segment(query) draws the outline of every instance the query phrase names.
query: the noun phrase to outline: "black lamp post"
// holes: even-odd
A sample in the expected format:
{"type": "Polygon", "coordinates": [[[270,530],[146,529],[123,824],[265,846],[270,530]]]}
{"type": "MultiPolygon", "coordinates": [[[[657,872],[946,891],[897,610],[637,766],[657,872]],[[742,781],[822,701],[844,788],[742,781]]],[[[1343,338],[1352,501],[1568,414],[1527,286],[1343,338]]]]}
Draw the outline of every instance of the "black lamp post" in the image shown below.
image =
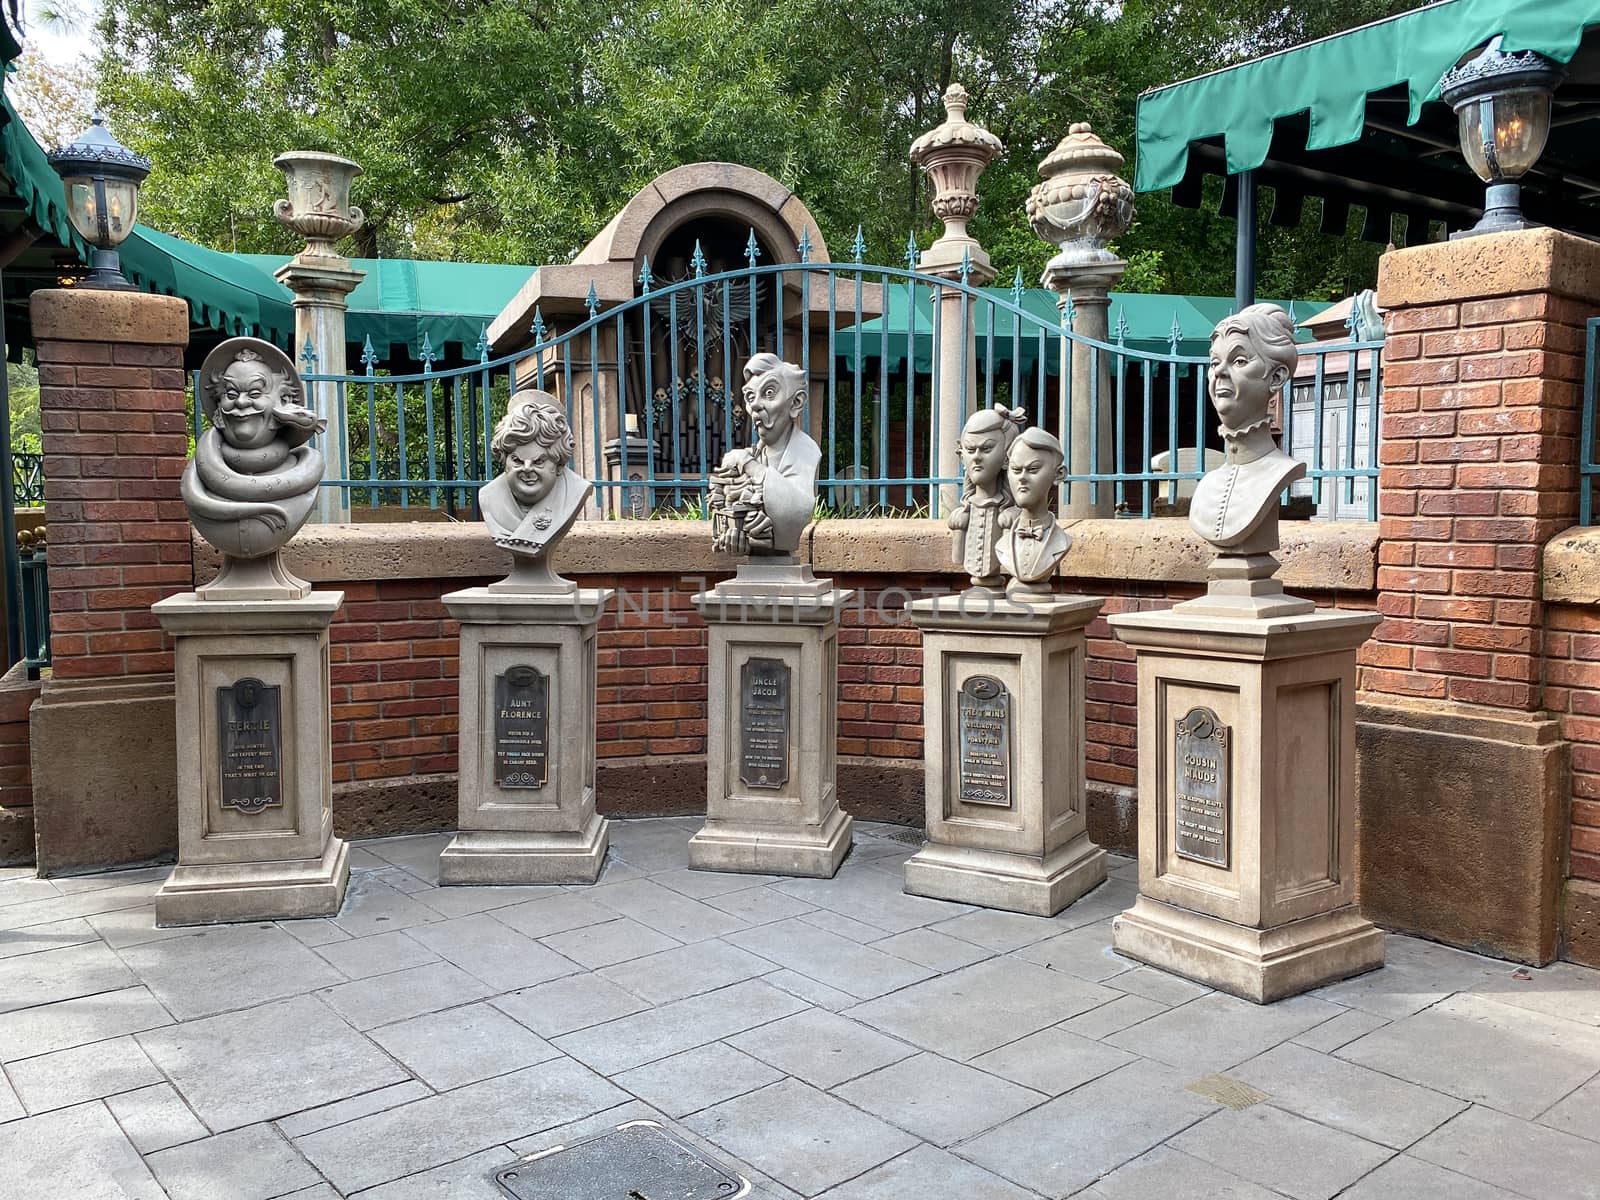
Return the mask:
{"type": "Polygon", "coordinates": [[[151,168],[151,161],[121,145],[104,125],[104,118],[96,113],[89,128],[73,142],[50,152],[46,158],[64,181],[68,217],[74,229],[93,247],[91,273],[83,282],[84,287],[128,290],[133,287],[123,276],[116,247],[125,240],[136,222],[139,189],[151,168]]]}
{"type": "Polygon", "coordinates": [[[1535,165],[1545,146],[1551,125],[1551,95],[1565,73],[1558,63],[1534,51],[1507,53],[1501,49],[1502,37],[1496,36],[1481,50],[1445,74],[1440,82],[1441,99],[1452,106],[1458,117],[1461,148],[1469,167],[1488,184],[1484,215],[1474,228],[1451,235],[1461,237],[1535,227],[1521,214],[1519,178],[1535,165]]]}

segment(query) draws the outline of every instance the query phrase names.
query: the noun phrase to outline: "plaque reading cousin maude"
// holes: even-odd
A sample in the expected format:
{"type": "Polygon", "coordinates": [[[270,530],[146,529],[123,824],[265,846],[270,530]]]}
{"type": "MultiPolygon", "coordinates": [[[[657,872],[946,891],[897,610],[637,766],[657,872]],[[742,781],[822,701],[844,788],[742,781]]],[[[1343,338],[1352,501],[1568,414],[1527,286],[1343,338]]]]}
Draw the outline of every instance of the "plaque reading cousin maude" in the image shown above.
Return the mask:
{"type": "Polygon", "coordinates": [[[280,687],[245,677],[232,685],[217,688],[220,783],[220,806],[251,815],[283,804],[281,761],[280,687]]]}
{"type": "Polygon", "coordinates": [[[740,781],[746,787],[780,789],[787,783],[789,775],[790,669],[782,660],[757,657],[746,660],[741,670],[740,781]]]}
{"type": "Polygon", "coordinates": [[[1229,815],[1231,800],[1229,761],[1229,730],[1208,707],[1193,707],[1175,726],[1174,755],[1176,785],[1174,799],[1176,855],[1226,869],[1229,863],[1229,815]]]}
{"type": "Polygon", "coordinates": [[[532,666],[515,666],[495,677],[494,778],[498,787],[539,789],[545,786],[548,772],[549,700],[549,678],[532,666]]]}
{"type": "Polygon", "coordinates": [[[962,802],[1011,807],[1010,770],[1010,699],[1008,691],[1000,681],[990,676],[974,675],[963,681],[958,697],[958,764],[959,798],[962,802]]]}

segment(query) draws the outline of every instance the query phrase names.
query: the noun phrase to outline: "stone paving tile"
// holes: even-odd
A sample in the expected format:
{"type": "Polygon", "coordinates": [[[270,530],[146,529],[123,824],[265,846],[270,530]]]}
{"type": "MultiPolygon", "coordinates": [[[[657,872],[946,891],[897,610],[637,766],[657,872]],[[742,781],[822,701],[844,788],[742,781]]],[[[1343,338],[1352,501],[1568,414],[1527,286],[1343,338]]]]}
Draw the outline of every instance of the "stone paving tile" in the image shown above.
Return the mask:
{"type": "Polygon", "coordinates": [[[556,1047],[608,1075],[736,1034],[805,1009],[806,1004],[758,980],[749,980],[709,993],[679,1001],[555,1039],[556,1047]]]}
{"type": "Polygon", "coordinates": [[[382,881],[380,876],[370,875],[352,878],[345,903],[339,914],[329,919],[337,926],[354,937],[362,937],[377,933],[392,932],[443,920],[439,913],[382,881]]]}
{"type": "Polygon", "coordinates": [[[321,1183],[309,1188],[284,1195],[283,1200],[341,1200],[339,1194],[329,1184],[321,1183]]]}
{"type": "Polygon", "coordinates": [[[354,1192],[444,1164],[456,1158],[612,1107],[628,1098],[625,1093],[574,1061],[562,1058],[469,1085],[296,1139],[296,1146],[341,1192],[354,1192]]]}
{"type": "Polygon", "coordinates": [[[1013,956],[1059,971],[1063,971],[1093,982],[1101,982],[1137,969],[1139,964],[1115,953],[1111,946],[1109,925],[1103,921],[1092,925],[1062,933],[1013,951],[1013,956]]]}
{"type": "Polygon", "coordinates": [[[530,986],[572,973],[578,969],[573,962],[484,913],[441,922],[407,931],[410,937],[499,992],[530,986]]]}
{"type": "Polygon", "coordinates": [[[1414,1157],[1537,1200],[1596,1200],[1600,1195],[1600,1149],[1596,1143],[1512,1117],[1481,1106],[1473,1106],[1409,1150],[1414,1157]]]}
{"type": "Polygon", "coordinates": [[[973,965],[848,1010],[849,1015],[921,1047],[962,1061],[1099,1005],[1115,995],[1100,987],[1020,960],[1002,957],[973,965]]]}
{"type": "Polygon", "coordinates": [[[1392,1158],[1340,1194],[1339,1200],[1524,1200],[1516,1194],[1403,1154],[1392,1158]]]}
{"type": "Polygon", "coordinates": [[[1095,1080],[960,1146],[960,1154],[997,1174],[1050,1196],[1068,1195],[1149,1150],[1217,1109],[1214,1104],[1185,1089],[1183,1075],[1158,1063],[1141,1060],[1095,1080]]]}
{"type": "Polygon", "coordinates": [[[815,910],[815,906],[776,891],[770,887],[761,887],[708,898],[705,903],[731,915],[750,926],[762,925],[795,917],[815,910]]]}
{"type": "Polygon", "coordinates": [[[955,1200],[1030,1200],[1035,1195],[934,1146],[919,1146],[868,1172],[823,1194],[823,1200],[955,1200]]]}
{"type": "MultiPolygon", "coordinates": [[[[1147,966],[1141,966],[1105,980],[1107,985],[1127,994],[1141,996],[1169,1007],[1178,1006],[1211,993],[1211,988],[1147,966]]],[[[1329,1016],[1337,1010],[1329,1008],[1329,1016]]]]}
{"type": "Polygon", "coordinates": [[[417,1080],[412,1079],[277,1119],[275,1123],[286,1138],[295,1138],[421,1099],[434,1093],[428,1086],[417,1080]]]}
{"type": "Polygon", "coordinates": [[[96,942],[0,960],[0,1014],[7,1012],[103,992],[119,990],[139,982],[118,956],[106,946],[96,942]]]}
{"type": "Polygon", "coordinates": [[[1600,1025],[1600,987],[1596,986],[1593,970],[1558,961],[1543,969],[1527,969],[1522,973],[1532,977],[1526,980],[1515,978],[1511,964],[1498,964],[1505,972],[1491,980],[1465,990],[1500,1003],[1591,1025],[1600,1025]]]}
{"type": "MultiPolygon", "coordinates": [[[[1281,1194],[1267,1189],[1202,1160],[1163,1145],[1122,1166],[1099,1180],[1089,1192],[1079,1194],[1098,1200],[1250,1200],[1277,1200],[1281,1194]]],[[[1412,1200],[1402,1193],[1398,1200],[1412,1200]]]]}
{"type": "Polygon", "coordinates": [[[1484,1104],[1515,1116],[1534,1118],[1600,1071],[1600,1029],[1469,995],[1456,995],[1423,1012],[1398,1020],[1341,1048],[1339,1057],[1468,1101],[1484,1104]]]}
{"type": "Polygon", "coordinates": [[[213,1200],[225,1196],[230,1200],[268,1200],[321,1183],[321,1177],[270,1125],[262,1124],[239,1129],[149,1155],[146,1161],[172,1200],[213,1200]]]}
{"type": "Polygon", "coordinates": [[[105,1103],[129,1140],[142,1155],[206,1137],[208,1132],[169,1083],[163,1083],[108,1098],[105,1103]]]}
{"type": "Polygon", "coordinates": [[[386,838],[364,841],[362,847],[381,860],[410,873],[426,883],[437,885],[439,877],[439,855],[454,836],[451,832],[437,834],[386,838]]]}
{"type": "Polygon", "coordinates": [[[1391,965],[1308,993],[1313,996],[1388,1020],[1395,1020],[1421,1011],[1450,995],[1454,989],[1421,970],[1398,964],[1391,965]]]}
{"type": "Polygon", "coordinates": [[[493,918],[526,936],[534,939],[615,920],[618,914],[586,897],[564,892],[548,897],[527,901],[492,911],[493,918]]]}
{"type": "Polygon", "coordinates": [[[428,1013],[483,999],[493,991],[490,987],[452,964],[441,961],[384,975],[351,982],[321,991],[316,994],[356,1029],[365,1030],[428,1013]]]}
{"type": "Polygon", "coordinates": [[[929,928],[923,928],[889,936],[872,942],[872,947],[919,964],[937,972],[948,972],[993,956],[993,952],[984,948],[929,928]]]}
{"type": "Polygon", "coordinates": [[[493,1172],[512,1163],[516,1156],[506,1146],[497,1146],[409,1177],[351,1194],[362,1200],[505,1200],[504,1194],[493,1182],[491,1176],[493,1172]]]}
{"type": "Polygon", "coordinates": [[[75,1200],[166,1200],[165,1194],[103,1104],[94,1102],[0,1125],[0,1193],[0,1200],[35,1200],[70,1196],[75,1200]]]}
{"type": "Polygon", "coordinates": [[[173,1024],[173,1018],[143,985],[114,992],[95,995],[0,1015],[0,1063],[11,1061],[173,1024]]]}
{"type": "Polygon", "coordinates": [[[725,911],[712,907],[648,880],[633,880],[597,888],[594,897],[597,902],[680,942],[690,942],[727,935],[745,927],[744,922],[725,911]]]}
{"type": "Polygon", "coordinates": [[[898,875],[847,864],[832,880],[796,879],[771,886],[781,893],[815,906],[829,909],[876,926],[891,934],[931,925],[974,910],[971,906],[907,895],[902,891],[903,879],[898,875]]]}
{"type": "Polygon", "coordinates": [[[342,975],[312,951],[273,925],[214,926],[185,938],[130,947],[122,952],[122,958],[174,1016],[182,1020],[207,1016],[307,992],[343,981],[342,975]]]}
{"type": "Polygon", "coordinates": [[[203,927],[190,926],[163,928],[156,927],[153,905],[95,914],[86,919],[87,923],[105,943],[115,949],[178,937],[192,936],[203,931],[203,927]]]}
{"type": "Polygon", "coordinates": [[[745,1033],[727,1039],[730,1045],[813,1086],[826,1089],[916,1053],[913,1048],[846,1018],[818,1009],[783,1018],[745,1033]]]}
{"type": "Polygon", "coordinates": [[[884,937],[883,930],[855,919],[827,909],[815,909],[798,918],[802,922],[860,944],[875,943],[884,937]]]}
{"type": "Polygon", "coordinates": [[[650,1006],[604,978],[585,972],[493,998],[490,1003],[542,1037],[552,1038],[639,1012],[650,1006]]]}
{"type": "Polygon", "coordinates": [[[137,884],[161,884],[173,871],[172,865],[153,866],[113,870],[80,875],[58,876],[49,881],[60,895],[67,896],[126,887],[137,884]]]}
{"type": "Polygon", "coordinates": [[[761,977],[764,982],[804,1001],[808,1004],[833,1012],[839,1012],[852,1007],[861,1002],[859,998],[840,991],[788,969],[780,969],[761,977]]]}
{"type": "Polygon", "coordinates": [[[995,910],[980,909],[931,926],[934,930],[984,947],[998,953],[1014,951],[1059,934],[1060,926],[1049,918],[995,910]]]}
{"type": "Polygon", "coordinates": [[[98,934],[85,918],[69,918],[48,924],[32,926],[21,930],[0,931],[0,961],[94,941],[98,934]]]}
{"type": "Polygon", "coordinates": [[[0,1123],[8,1122],[26,1116],[26,1111],[17,1095],[6,1078],[4,1072],[0,1070],[0,1123]]]}
{"type": "Polygon", "coordinates": [[[1131,1062],[1136,1058],[1135,1054],[1068,1032],[1062,1025],[1038,1031],[973,1059],[973,1066],[1023,1085],[1047,1096],[1059,1095],[1131,1062]]]}
{"type": "Polygon", "coordinates": [[[1208,994],[1104,1039],[1109,1043],[1182,1069],[1195,1076],[1228,1069],[1338,1014],[1339,1010],[1329,1003],[1302,995],[1262,1007],[1222,993],[1208,994]]]}
{"type": "Polygon", "coordinates": [[[622,1073],[614,1078],[614,1082],[671,1117],[678,1118],[779,1081],[783,1075],[766,1064],[724,1043],[715,1042],[622,1073]]]}
{"type": "Polygon", "coordinates": [[[653,882],[696,900],[704,900],[780,881],[782,877],[771,875],[713,872],[676,868],[655,873],[651,877],[653,882]]]}
{"type": "Polygon", "coordinates": [[[1395,1149],[1404,1149],[1467,1107],[1464,1101],[1399,1080],[1293,1043],[1286,1043],[1232,1069],[1228,1074],[1269,1094],[1271,1104],[1328,1126],[1395,1149]]]}
{"type": "Polygon", "coordinates": [[[1572,1092],[1538,1116],[1539,1123],[1558,1130],[1600,1142],[1600,1078],[1596,1078],[1572,1092]]]}
{"type": "Polygon", "coordinates": [[[862,999],[871,999],[929,978],[935,973],[929,969],[860,944],[808,924],[797,918],[733,934],[727,940],[735,945],[833,988],[862,999]]]}
{"type": "Polygon", "coordinates": [[[560,885],[527,886],[454,886],[433,888],[411,894],[413,898],[446,918],[457,918],[506,907],[536,899],[566,894],[560,885]]]}
{"type": "Polygon", "coordinates": [[[611,824],[611,853],[622,863],[647,873],[682,868],[687,858],[687,843],[693,831],[684,827],[653,822],[621,822],[613,820],[611,824]]]}
{"type": "Polygon", "coordinates": [[[53,898],[63,895],[50,880],[35,877],[31,874],[19,874],[5,878],[0,878],[0,908],[35,900],[53,898]]]}
{"type": "Polygon", "coordinates": [[[164,1078],[130,1035],[11,1063],[6,1069],[16,1093],[30,1114],[70,1106],[159,1083],[164,1078]]]}
{"type": "Polygon", "coordinates": [[[351,935],[337,925],[331,920],[322,918],[279,920],[275,925],[304,945],[311,947],[319,947],[337,942],[351,940],[351,935]]]}
{"type": "Polygon", "coordinates": [[[795,1080],[787,1080],[730,1100],[687,1118],[686,1124],[709,1140],[805,1196],[813,1195],[856,1176],[917,1144],[913,1137],[795,1080]]]}
{"type": "Polygon", "coordinates": [[[218,1132],[276,1118],[406,1080],[404,1070],[312,997],[297,997],[139,1035],[140,1044],[207,1126],[218,1132]]]}
{"type": "Polygon", "coordinates": [[[373,1031],[371,1037],[415,1075],[436,1090],[443,1091],[559,1057],[559,1051],[508,1016],[487,1004],[475,1004],[418,1017],[373,1031]]]}
{"type": "Polygon", "coordinates": [[[1060,1024],[1063,1030],[1088,1038],[1103,1039],[1152,1017],[1168,1011],[1168,1006],[1138,995],[1117,995],[1115,999],[1060,1024]]]}
{"type": "Polygon", "coordinates": [[[1291,1042],[1325,1053],[1332,1053],[1352,1041],[1386,1025],[1388,1019],[1360,1010],[1353,1009],[1342,1011],[1336,1016],[1294,1037],[1291,1042]]]}
{"type": "Polygon", "coordinates": [[[835,1095],[937,1146],[947,1147],[1001,1123],[1046,1101],[1048,1096],[933,1054],[921,1053],[834,1088],[835,1095]]]}
{"type": "Polygon", "coordinates": [[[679,941],[625,917],[607,922],[548,936],[543,940],[543,944],[583,967],[593,970],[637,959],[679,946],[679,941]]]}
{"type": "Polygon", "coordinates": [[[159,886],[159,882],[151,881],[103,888],[93,891],[47,897],[0,908],[0,931],[16,931],[121,909],[142,907],[150,904],[159,886]]]}
{"type": "Polygon", "coordinates": [[[1301,1200],[1329,1200],[1393,1154],[1392,1150],[1263,1103],[1243,1110],[1219,1112],[1173,1137],[1170,1146],[1236,1175],[1301,1200]]]}
{"type": "Polygon", "coordinates": [[[349,980],[363,979],[438,961],[440,957],[401,930],[358,938],[348,938],[317,947],[315,952],[349,980]]]}
{"type": "Polygon", "coordinates": [[[652,1004],[664,1004],[772,972],[771,962],[718,939],[699,942],[649,955],[597,972],[600,976],[627,989],[652,1004]]]}

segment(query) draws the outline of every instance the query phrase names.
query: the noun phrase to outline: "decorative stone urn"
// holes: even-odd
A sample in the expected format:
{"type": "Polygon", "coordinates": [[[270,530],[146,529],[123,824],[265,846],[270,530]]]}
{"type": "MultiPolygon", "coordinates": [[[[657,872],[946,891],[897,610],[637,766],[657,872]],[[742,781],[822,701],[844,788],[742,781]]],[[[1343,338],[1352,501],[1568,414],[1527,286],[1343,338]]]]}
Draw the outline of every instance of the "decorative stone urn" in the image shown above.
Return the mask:
{"type": "Polygon", "coordinates": [[[298,150],[281,154],[272,161],[286,176],[289,196],[274,203],[274,211],[279,220],[309,241],[302,257],[338,257],[335,246],[340,239],[353,233],[364,224],[364,212],[349,203],[351,182],[363,169],[355,162],[336,155],[298,150]]]}
{"type": "Polygon", "coordinates": [[[958,267],[968,259],[968,281],[977,287],[992,281],[996,272],[981,245],[967,233],[967,224],[978,208],[977,181],[984,170],[1004,149],[1000,139],[983,127],[965,119],[970,95],[959,83],[952,83],[942,98],[948,116],[942,124],[918,137],[911,146],[910,159],[925,171],[936,189],[931,208],[945,226],[944,234],[922,255],[921,269],[935,273],[937,268],[958,267]]]}
{"type": "Polygon", "coordinates": [[[1034,232],[1043,240],[1058,247],[1059,252],[1046,266],[1046,276],[1054,271],[1097,264],[1126,265],[1107,249],[1108,244],[1127,230],[1135,214],[1132,187],[1117,174],[1126,161],[1122,155],[1102,141],[1085,121],[1070,125],[1068,134],[1038,166],[1043,181],[1032,189],[1024,208],[1034,232]]]}

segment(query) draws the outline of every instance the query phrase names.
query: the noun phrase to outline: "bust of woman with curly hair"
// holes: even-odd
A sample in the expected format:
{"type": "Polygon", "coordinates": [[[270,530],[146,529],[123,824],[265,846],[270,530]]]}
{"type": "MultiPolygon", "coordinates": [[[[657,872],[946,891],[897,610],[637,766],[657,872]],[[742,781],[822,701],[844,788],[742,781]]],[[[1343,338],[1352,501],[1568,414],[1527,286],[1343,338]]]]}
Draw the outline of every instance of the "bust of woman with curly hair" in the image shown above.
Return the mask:
{"type": "Polygon", "coordinates": [[[494,543],[512,553],[517,567],[505,581],[492,587],[504,590],[566,590],[574,585],[549,573],[548,554],[575,521],[592,490],[592,484],[570,468],[574,450],[573,433],[558,399],[543,391],[523,390],[512,395],[507,412],[494,429],[491,448],[503,461],[503,471],[481,489],[477,501],[494,543]]]}

